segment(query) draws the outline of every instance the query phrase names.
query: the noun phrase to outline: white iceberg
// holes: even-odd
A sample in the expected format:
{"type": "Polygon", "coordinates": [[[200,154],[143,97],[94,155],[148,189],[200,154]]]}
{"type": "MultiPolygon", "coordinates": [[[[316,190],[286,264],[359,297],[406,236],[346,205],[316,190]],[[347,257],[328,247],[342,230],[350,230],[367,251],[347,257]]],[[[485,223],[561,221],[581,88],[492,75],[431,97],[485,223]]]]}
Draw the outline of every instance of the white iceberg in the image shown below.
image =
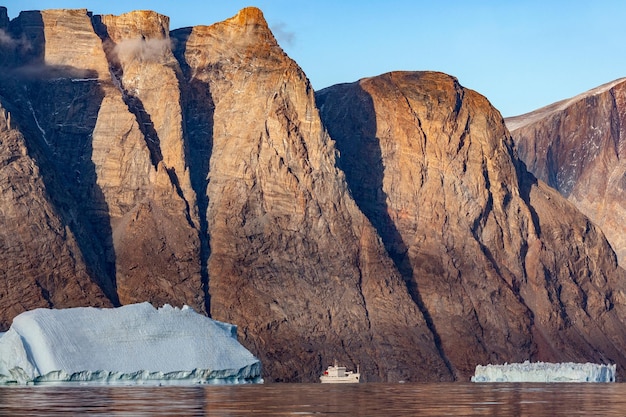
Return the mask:
{"type": "Polygon", "coordinates": [[[500,365],[476,365],[475,374],[471,379],[472,382],[538,382],[542,383],[549,382],[615,382],[616,364],[611,365],[587,363],[549,363],[539,362],[533,363],[526,361],[523,363],[516,363],[500,365]]]}
{"type": "Polygon", "coordinates": [[[0,384],[13,383],[19,384],[80,381],[102,383],[162,384],[213,383],[261,383],[261,362],[237,341],[236,326],[216,321],[197,313],[189,307],[177,308],[167,305],[157,309],[147,302],[110,309],[86,307],[57,310],[53,309],[38,309],[26,312],[15,317],[9,331],[0,335],[0,384]]]}

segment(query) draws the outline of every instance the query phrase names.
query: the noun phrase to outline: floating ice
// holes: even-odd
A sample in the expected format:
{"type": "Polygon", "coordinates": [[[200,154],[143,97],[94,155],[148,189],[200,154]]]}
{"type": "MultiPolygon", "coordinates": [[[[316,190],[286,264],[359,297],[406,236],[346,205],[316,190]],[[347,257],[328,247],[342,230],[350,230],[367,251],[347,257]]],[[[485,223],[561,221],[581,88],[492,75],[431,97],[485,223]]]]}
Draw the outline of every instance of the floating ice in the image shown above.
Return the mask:
{"type": "Polygon", "coordinates": [[[586,363],[547,363],[541,362],[531,363],[527,361],[523,363],[516,363],[500,365],[476,365],[475,374],[471,379],[472,382],[615,382],[615,378],[616,364],[610,365],[586,363]]]}
{"type": "Polygon", "coordinates": [[[212,383],[238,383],[261,382],[261,363],[236,340],[236,326],[216,321],[199,314],[189,307],[177,308],[166,305],[158,309],[146,302],[113,309],[103,309],[88,307],[58,310],[38,309],[23,313],[14,318],[11,328],[0,337],[0,383],[84,382],[149,384],[212,383]]]}

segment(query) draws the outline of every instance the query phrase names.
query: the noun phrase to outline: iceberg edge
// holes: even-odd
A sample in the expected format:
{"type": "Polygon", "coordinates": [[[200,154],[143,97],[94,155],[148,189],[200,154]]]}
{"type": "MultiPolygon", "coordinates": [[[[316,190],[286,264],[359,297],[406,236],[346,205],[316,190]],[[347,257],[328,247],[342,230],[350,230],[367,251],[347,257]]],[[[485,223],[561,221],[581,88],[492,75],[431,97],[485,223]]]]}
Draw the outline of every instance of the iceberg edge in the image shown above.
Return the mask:
{"type": "Polygon", "coordinates": [[[500,365],[476,365],[475,374],[471,378],[471,382],[527,382],[550,383],[581,383],[585,382],[598,383],[616,382],[616,365],[599,364],[589,363],[555,363],[537,362],[533,363],[526,361],[523,363],[515,363],[500,365]]]}
{"type": "Polygon", "coordinates": [[[222,385],[262,383],[260,362],[258,362],[239,370],[217,370],[195,369],[191,371],[165,372],[158,372],[142,370],[130,373],[100,370],[96,371],[85,371],[70,373],[60,370],[51,372],[32,378],[20,367],[16,367],[9,370],[10,375],[0,375],[0,385],[7,385],[11,384],[28,385],[79,383],[83,384],[88,383],[107,385],[178,385],[201,384],[218,384],[222,385]]]}

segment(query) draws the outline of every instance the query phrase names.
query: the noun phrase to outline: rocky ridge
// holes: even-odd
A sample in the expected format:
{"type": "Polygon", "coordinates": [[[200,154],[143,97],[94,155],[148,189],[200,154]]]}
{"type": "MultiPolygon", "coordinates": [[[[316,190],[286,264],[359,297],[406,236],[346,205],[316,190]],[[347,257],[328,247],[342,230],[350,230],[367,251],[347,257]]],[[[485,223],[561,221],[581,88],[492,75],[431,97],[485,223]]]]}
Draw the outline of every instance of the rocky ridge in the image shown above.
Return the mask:
{"type": "Polygon", "coordinates": [[[622,266],[626,263],[626,231],[624,224],[626,209],[622,195],[626,187],[626,165],[624,161],[626,113],[626,79],[619,79],[574,97],[517,117],[508,118],[506,122],[514,138],[521,159],[525,161],[530,171],[556,189],[603,230],[614,249],[622,266]]]}
{"type": "Polygon", "coordinates": [[[49,191],[53,203],[68,228],[74,232],[87,269],[95,281],[101,284],[113,304],[149,300],[155,303],[189,304],[200,311],[206,311],[198,258],[200,247],[197,229],[197,216],[191,209],[194,199],[183,165],[182,110],[176,96],[153,97],[156,85],[163,94],[179,91],[175,72],[168,77],[175,89],[167,90],[167,65],[177,65],[169,47],[147,58],[142,49],[155,37],[163,44],[162,36],[169,36],[167,19],[153,12],[140,12],[141,22],[159,21],[161,25],[132,26],[135,32],[127,31],[128,40],[119,38],[126,21],[106,16],[95,18],[85,10],[50,10],[20,13],[5,29],[14,41],[3,43],[2,57],[8,64],[0,88],[0,94],[13,108],[13,121],[25,135],[29,151],[40,166],[42,179],[49,191]],[[115,47],[125,42],[132,44],[122,52],[115,47]],[[144,89],[136,83],[142,80],[153,87],[144,89]],[[155,127],[151,117],[158,117],[160,124],[155,127]],[[149,117],[146,108],[156,114],[149,117]],[[156,106],[157,100],[168,104],[156,106]]]}
{"type": "Polygon", "coordinates": [[[116,305],[142,301],[192,306],[198,311],[238,325],[241,342],[262,360],[266,381],[313,381],[333,358],[364,371],[366,381],[465,380],[478,363],[535,359],[612,361],[626,367],[626,360],[617,346],[623,346],[623,274],[601,232],[555,192],[533,178],[520,164],[500,116],[482,96],[459,85],[452,77],[431,73],[394,73],[321,91],[316,97],[302,69],[281,50],[259,9],[247,8],[225,22],[170,31],[168,17],[143,10],[119,16],[93,15],[85,9],[24,12],[11,21],[0,7],[0,66],[0,186],[3,229],[0,238],[0,327],[7,328],[16,313],[39,306],[116,305]]]}

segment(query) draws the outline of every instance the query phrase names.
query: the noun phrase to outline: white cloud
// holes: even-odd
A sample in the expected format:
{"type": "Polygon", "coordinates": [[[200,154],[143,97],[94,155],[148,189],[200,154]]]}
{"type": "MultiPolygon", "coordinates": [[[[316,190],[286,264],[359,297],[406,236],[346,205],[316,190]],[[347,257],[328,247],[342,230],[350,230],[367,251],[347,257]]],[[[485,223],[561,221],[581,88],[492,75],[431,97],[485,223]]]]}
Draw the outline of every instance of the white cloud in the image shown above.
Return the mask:
{"type": "Polygon", "coordinates": [[[136,60],[152,62],[157,62],[162,60],[170,48],[170,39],[156,39],[134,38],[124,40],[116,45],[114,49],[121,61],[136,60]]]}

